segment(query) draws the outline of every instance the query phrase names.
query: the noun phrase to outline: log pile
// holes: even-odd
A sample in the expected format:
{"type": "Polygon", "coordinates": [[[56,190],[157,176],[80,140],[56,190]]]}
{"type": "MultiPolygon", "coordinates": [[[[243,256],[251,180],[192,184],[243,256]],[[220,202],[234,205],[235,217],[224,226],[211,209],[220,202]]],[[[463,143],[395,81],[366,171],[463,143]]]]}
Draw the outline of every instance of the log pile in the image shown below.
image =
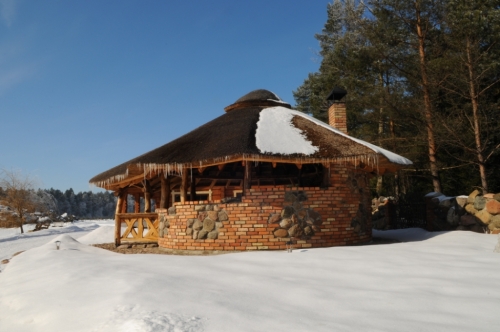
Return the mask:
{"type": "Polygon", "coordinates": [[[391,228],[389,208],[389,204],[394,204],[394,197],[385,197],[381,196],[378,198],[372,198],[372,224],[374,229],[381,230],[386,230],[391,228]]]}
{"type": "Polygon", "coordinates": [[[500,193],[495,194],[491,193],[483,194],[480,190],[475,190],[467,196],[448,197],[440,193],[430,193],[425,196],[428,203],[428,210],[430,209],[434,218],[434,225],[436,225],[441,229],[445,229],[468,230],[481,233],[487,233],[500,234],[500,193]]]}

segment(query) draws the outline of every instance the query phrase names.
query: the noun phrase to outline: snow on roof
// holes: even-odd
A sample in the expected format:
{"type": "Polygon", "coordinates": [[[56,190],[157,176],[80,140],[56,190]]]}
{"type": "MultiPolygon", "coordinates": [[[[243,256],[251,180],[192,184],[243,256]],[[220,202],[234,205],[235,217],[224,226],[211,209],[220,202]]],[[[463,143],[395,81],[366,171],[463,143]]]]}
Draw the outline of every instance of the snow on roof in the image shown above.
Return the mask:
{"type": "Polygon", "coordinates": [[[257,124],[256,139],[257,147],[263,152],[267,152],[285,154],[301,153],[307,155],[313,154],[318,151],[318,147],[312,145],[300,130],[293,125],[292,119],[295,115],[304,118],[337,134],[343,136],[376,152],[384,156],[390,161],[397,164],[405,165],[409,165],[413,164],[410,160],[397,154],[362,140],[350,136],[337,129],[330,126],[319,120],[300,112],[279,106],[262,109],[260,114],[260,118],[257,124]],[[283,125],[288,122],[289,127],[283,125]]]}
{"type": "Polygon", "coordinates": [[[307,155],[313,154],[318,151],[318,147],[314,146],[307,139],[300,129],[293,126],[292,122],[293,114],[289,112],[284,112],[290,110],[280,106],[263,109],[260,113],[259,121],[257,122],[256,139],[256,146],[262,153],[287,154],[301,153],[307,155]]]}

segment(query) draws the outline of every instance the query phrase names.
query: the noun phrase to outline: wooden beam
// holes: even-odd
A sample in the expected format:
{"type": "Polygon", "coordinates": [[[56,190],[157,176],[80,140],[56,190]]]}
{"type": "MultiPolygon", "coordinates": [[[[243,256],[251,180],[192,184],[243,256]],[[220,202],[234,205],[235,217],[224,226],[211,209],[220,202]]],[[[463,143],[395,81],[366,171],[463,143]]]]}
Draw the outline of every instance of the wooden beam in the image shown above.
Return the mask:
{"type": "Polygon", "coordinates": [[[125,191],[122,195],[123,198],[121,210],[121,213],[127,213],[128,205],[128,195],[125,191]]]}
{"type": "Polygon", "coordinates": [[[132,187],[128,187],[127,189],[127,193],[130,195],[134,196],[136,194],[142,194],[143,192],[143,188],[132,187]]]}
{"type": "Polygon", "coordinates": [[[166,186],[165,190],[166,194],[165,204],[165,208],[169,208],[171,203],[170,201],[171,199],[171,180],[172,179],[168,178],[166,180],[166,186]]]}
{"type": "Polygon", "coordinates": [[[300,170],[302,169],[302,163],[295,163],[296,167],[300,170]]]}
{"type": "Polygon", "coordinates": [[[120,192],[118,196],[117,201],[115,212],[115,215],[120,213],[122,208],[123,198],[123,196],[121,192],[120,192]]]}
{"type": "Polygon", "coordinates": [[[144,177],[143,173],[139,175],[135,175],[127,178],[121,181],[115,182],[103,187],[104,188],[110,190],[115,190],[115,191],[126,187],[133,184],[138,183],[144,178],[144,177]]]}
{"type": "Polygon", "coordinates": [[[150,184],[149,180],[144,180],[144,212],[147,213],[151,212],[151,199],[150,184]]]}
{"type": "Polygon", "coordinates": [[[252,163],[250,162],[246,162],[245,165],[244,175],[243,184],[243,195],[245,195],[248,189],[249,190],[251,187],[251,181],[252,163]]]}
{"type": "Polygon", "coordinates": [[[167,201],[168,197],[167,188],[167,183],[166,185],[167,180],[164,175],[165,174],[160,174],[161,188],[161,192],[160,203],[159,208],[167,208],[167,201]]]}
{"type": "Polygon", "coordinates": [[[196,199],[196,189],[195,176],[192,171],[192,167],[191,169],[190,190],[190,199],[191,201],[195,201],[196,199]]]}
{"type": "Polygon", "coordinates": [[[184,204],[186,202],[187,194],[187,179],[188,175],[187,173],[187,169],[184,169],[183,173],[182,174],[182,180],[180,188],[180,200],[181,204],[184,204]]]}
{"type": "Polygon", "coordinates": [[[160,194],[159,192],[154,192],[151,197],[152,203],[151,202],[152,207],[154,204],[155,209],[157,209],[159,208],[161,199],[160,194]]]}
{"type": "MultiPolygon", "coordinates": [[[[260,162],[282,163],[291,164],[312,164],[328,162],[329,163],[336,163],[337,162],[343,164],[345,163],[341,155],[337,158],[306,158],[308,159],[289,157],[291,158],[281,157],[270,157],[262,155],[250,156],[245,156],[246,162],[243,158],[243,155],[236,155],[227,159],[222,163],[219,161],[207,162],[198,168],[198,170],[207,168],[207,167],[236,162],[242,162],[242,167],[250,159],[260,162]]],[[[123,180],[111,183],[108,185],[104,185],[101,187],[110,190],[115,191],[141,181],[144,177],[144,173],[142,171],[139,175],[137,172],[141,171],[141,167],[130,165],[128,168],[129,177],[123,180]]],[[[383,168],[387,171],[394,172],[408,166],[404,165],[401,165],[390,162],[386,157],[379,155],[378,158],[378,167],[383,168]]],[[[377,168],[373,165],[368,165],[368,168],[377,168]]],[[[148,174],[148,178],[153,177],[153,174],[148,174]]]]}
{"type": "Polygon", "coordinates": [[[135,194],[134,197],[134,212],[136,213],[140,213],[140,194],[135,194]]]}
{"type": "MultiPolygon", "coordinates": [[[[222,181],[233,181],[242,180],[242,177],[232,176],[234,177],[228,176],[219,176],[221,177],[213,176],[209,176],[211,177],[207,177],[201,178],[201,180],[222,181]]],[[[254,174],[253,176],[252,174],[252,180],[256,180],[258,179],[262,180],[281,179],[286,179],[290,178],[291,175],[266,175],[258,176],[254,174]]],[[[315,176],[318,174],[314,173],[306,173],[302,175],[304,177],[311,176],[315,176]]]]}
{"type": "Polygon", "coordinates": [[[206,168],[207,167],[198,167],[198,171],[201,176],[202,174],[206,168]]]}
{"type": "Polygon", "coordinates": [[[121,212],[122,204],[122,199],[123,201],[122,195],[119,195],[117,200],[117,204],[115,212],[115,245],[117,248],[120,244],[121,234],[121,222],[119,214],[120,210],[121,212]]]}

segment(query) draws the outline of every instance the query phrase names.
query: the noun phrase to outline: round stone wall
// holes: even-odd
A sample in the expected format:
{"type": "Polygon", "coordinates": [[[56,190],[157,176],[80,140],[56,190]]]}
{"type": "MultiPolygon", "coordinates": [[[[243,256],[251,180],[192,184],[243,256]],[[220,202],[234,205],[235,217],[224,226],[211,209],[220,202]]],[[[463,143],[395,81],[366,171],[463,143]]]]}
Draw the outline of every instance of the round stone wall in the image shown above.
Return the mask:
{"type": "Polygon", "coordinates": [[[312,188],[296,188],[264,186],[254,187],[246,193],[241,202],[225,203],[218,201],[210,202],[206,201],[179,203],[167,210],[158,211],[160,220],[159,239],[159,247],[180,250],[271,250],[286,249],[287,243],[291,241],[294,248],[325,247],[365,243],[371,241],[371,223],[370,196],[368,188],[368,176],[364,173],[337,167],[332,170],[331,187],[324,189],[316,187],[312,188]]]}

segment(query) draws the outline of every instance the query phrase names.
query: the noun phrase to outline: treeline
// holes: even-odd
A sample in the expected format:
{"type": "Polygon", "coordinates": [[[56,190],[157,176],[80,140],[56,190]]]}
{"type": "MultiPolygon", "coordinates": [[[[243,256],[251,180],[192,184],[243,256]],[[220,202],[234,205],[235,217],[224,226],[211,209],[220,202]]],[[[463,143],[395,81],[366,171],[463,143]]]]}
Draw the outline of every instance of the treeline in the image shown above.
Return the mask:
{"type": "Polygon", "coordinates": [[[369,141],[409,158],[415,164],[395,175],[379,176],[373,179],[372,188],[377,195],[397,195],[437,191],[449,194],[466,194],[476,187],[491,192],[500,192],[500,4],[498,0],[374,0],[368,1],[336,0],[327,6],[328,18],[323,30],[314,37],[319,41],[321,64],[319,70],[308,75],[303,84],[294,91],[297,109],[326,121],[328,105],[325,99],[333,87],[340,86],[347,90],[348,131],[350,135],[369,141]]]}
{"type": "Polygon", "coordinates": [[[90,191],[84,192],[74,193],[73,189],[69,189],[64,192],[53,188],[43,190],[39,189],[37,195],[44,198],[45,204],[56,208],[59,215],[66,213],[69,215],[74,215],[79,218],[113,218],[114,216],[116,204],[116,197],[110,192],[102,192],[94,193],[90,191]]]}

